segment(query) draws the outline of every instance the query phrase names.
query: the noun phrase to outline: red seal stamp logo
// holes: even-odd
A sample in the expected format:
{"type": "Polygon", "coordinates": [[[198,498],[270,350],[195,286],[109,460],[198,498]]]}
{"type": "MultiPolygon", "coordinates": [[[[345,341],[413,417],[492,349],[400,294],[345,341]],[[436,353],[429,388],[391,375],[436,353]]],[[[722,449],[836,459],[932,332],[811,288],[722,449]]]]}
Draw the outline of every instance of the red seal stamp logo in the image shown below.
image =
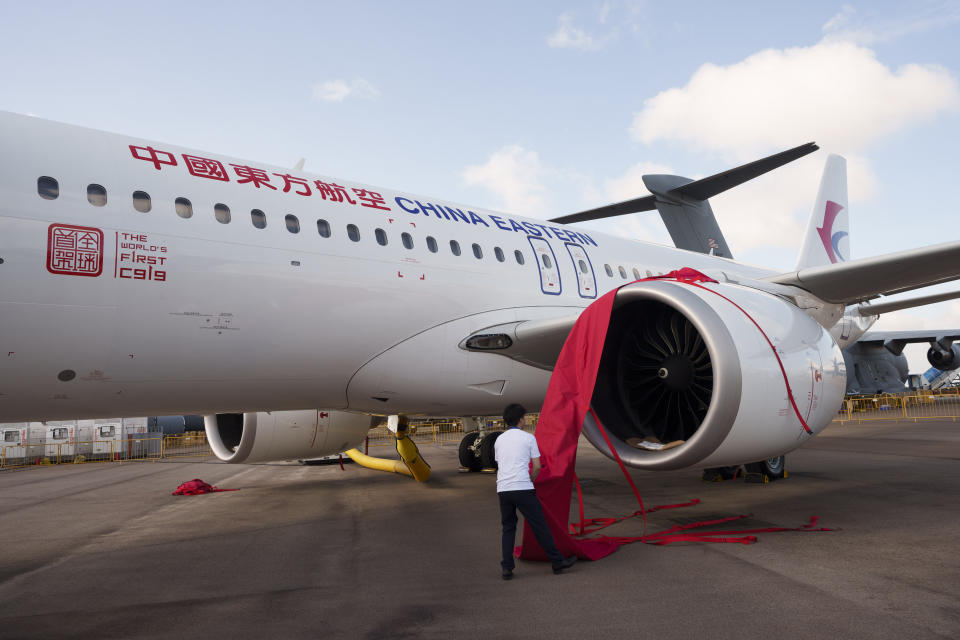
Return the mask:
{"type": "Polygon", "coordinates": [[[95,228],[55,223],[49,226],[48,239],[47,268],[49,272],[56,274],[87,276],[97,277],[102,273],[104,240],[102,231],[95,228]]]}

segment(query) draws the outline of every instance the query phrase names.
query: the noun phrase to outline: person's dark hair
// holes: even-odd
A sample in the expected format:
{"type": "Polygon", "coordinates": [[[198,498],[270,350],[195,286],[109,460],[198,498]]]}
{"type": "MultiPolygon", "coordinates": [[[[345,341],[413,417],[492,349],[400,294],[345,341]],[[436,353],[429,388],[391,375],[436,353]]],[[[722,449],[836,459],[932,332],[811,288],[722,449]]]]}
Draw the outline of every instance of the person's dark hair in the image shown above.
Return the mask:
{"type": "Polygon", "coordinates": [[[508,427],[514,427],[524,416],[527,412],[525,408],[522,405],[514,403],[509,405],[504,409],[503,416],[504,423],[508,427]]]}

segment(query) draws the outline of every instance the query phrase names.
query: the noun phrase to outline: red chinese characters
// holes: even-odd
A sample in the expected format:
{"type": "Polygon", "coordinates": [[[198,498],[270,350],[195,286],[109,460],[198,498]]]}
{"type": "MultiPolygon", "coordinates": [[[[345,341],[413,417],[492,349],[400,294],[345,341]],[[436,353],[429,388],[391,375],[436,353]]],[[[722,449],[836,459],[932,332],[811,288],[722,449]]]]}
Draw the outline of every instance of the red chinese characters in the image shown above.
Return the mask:
{"type": "Polygon", "coordinates": [[[182,154],[184,162],[190,174],[195,176],[224,181],[230,180],[222,163],[216,160],[186,154],[182,154]]]}
{"type": "MultiPolygon", "coordinates": [[[[334,203],[355,205],[387,211],[392,211],[380,193],[361,188],[349,187],[330,181],[316,180],[312,181],[286,173],[269,172],[249,165],[232,164],[236,184],[251,184],[258,189],[262,187],[284,193],[292,193],[305,197],[317,194],[324,200],[334,203]],[[279,188],[271,181],[270,174],[283,180],[283,186],[279,188]]],[[[191,176],[226,182],[231,181],[228,171],[221,161],[210,158],[187,154],[180,154],[183,164],[191,176]]],[[[128,145],[134,159],[150,162],[159,171],[165,166],[178,166],[178,160],[173,153],[148,146],[128,145]]]]}
{"type": "Polygon", "coordinates": [[[314,183],[318,193],[322,196],[324,200],[329,200],[335,202],[348,202],[351,204],[357,204],[347,192],[345,187],[335,183],[327,183],[320,180],[315,180],[314,183]]]}
{"type": "Polygon", "coordinates": [[[55,274],[75,275],[95,277],[101,275],[103,263],[103,233],[99,229],[88,227],[55,223],[48,227],[48,243],[47,266],[48,271],[55,274]]]}
{"type": "Polygon", "coordinates": [[[239,179],[237,181],[238,184],[251,183],[258,189],[262,185],[272,190],[276,190],[276,187],[270,184],[268,175],[264,170],[244,165],[231,164],[239,179]]]}
{"type": "Polygon", "coordinates": [[[129,148],[134,158],[151,162],[154,164],[155,169],[160,170],[162,165],[177,166],[176,158],[171,153],[157,150],[150,146],[139,146],[129,145],[129,148]]]}
{"type": "Polygon", "coordinates": [[[385,205],[385,201],[381,194],[363,189],[354,188],[352,189],[361,202],[362,206],[367,207],[390,211],[391,209],[385,205]]]}
{"type": "Polygon", "coordinates": [[[284,179],[285,183],[282,191],[285,193],[289,192],[294,186],[301,187],[302,189],[294,189],[294,192],[302,196],[311,196],[311,191],[306,179],[299,178],[286,174],[273,173],[276,175],[284,179]]]}

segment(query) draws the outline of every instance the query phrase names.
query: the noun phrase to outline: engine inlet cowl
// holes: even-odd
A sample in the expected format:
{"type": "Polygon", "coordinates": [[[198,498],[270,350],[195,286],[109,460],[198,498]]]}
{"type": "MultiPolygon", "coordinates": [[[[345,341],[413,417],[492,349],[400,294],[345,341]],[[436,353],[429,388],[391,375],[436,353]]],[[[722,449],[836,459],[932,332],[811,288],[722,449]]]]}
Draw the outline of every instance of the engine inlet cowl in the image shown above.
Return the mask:
{"type": "MultiPolygon", "coordinates": [[[[614,304],[592,399],[592,407],[623,462],[637,468],[661,470],[751,462],[783,454],[806,441],[810,434],[823,428],[839,409],[845,385],[845,369],[838,347],[822,327],[790,302],[755,289],[729,284],[710,284],[711,290],[668,281],[635,282],[621,289],[614,304]],[[786,390],[785,374],[794,392],[795,413],[786,390]],[[808,433],[796,412],[812,427],[808,433]],[[660,449],[660,445],[680,442],[678,446],[660,449]],[[768,339],[778,348],[775,356],[768,339]]],[[[592,415],[584,422],[584,434],[602,453],[613,457],[592,415]]]]}

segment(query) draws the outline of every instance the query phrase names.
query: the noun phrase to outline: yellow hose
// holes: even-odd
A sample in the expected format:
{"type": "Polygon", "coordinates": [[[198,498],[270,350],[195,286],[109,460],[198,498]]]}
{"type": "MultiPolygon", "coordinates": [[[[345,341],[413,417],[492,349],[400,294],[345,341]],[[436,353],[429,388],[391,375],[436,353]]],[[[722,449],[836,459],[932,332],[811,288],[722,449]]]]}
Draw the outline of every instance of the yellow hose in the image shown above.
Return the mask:
{"type": "Polygon", "coordinates": [[[348,457],[361,466],[372,469],[377,470],[397,473],[413,477],[412,473],[407,467],[403,461],[387,459],[377,458],[367,455],[354,448],[344,452],[348,457]]]}
{"type": "Polygon", "coordinates": [[[348,457],[361,466],[372,469],[406,475],[414,478],[419,482],[425,482],[430,476],[431,468],[421,456],[415,443],[406,434],[396,438],[396,449],[402,460],[377,458],[364,454],[355,448],[344,452],[348,457]]]}
{"type": "Polygon", "coordinates": [[[421,457],[416,444],[406,434],[396,438],[396,447],[397,451],[409,472],[418,482],[424,482],[429,479],[431,471],[429,464],[421,457]]]}

